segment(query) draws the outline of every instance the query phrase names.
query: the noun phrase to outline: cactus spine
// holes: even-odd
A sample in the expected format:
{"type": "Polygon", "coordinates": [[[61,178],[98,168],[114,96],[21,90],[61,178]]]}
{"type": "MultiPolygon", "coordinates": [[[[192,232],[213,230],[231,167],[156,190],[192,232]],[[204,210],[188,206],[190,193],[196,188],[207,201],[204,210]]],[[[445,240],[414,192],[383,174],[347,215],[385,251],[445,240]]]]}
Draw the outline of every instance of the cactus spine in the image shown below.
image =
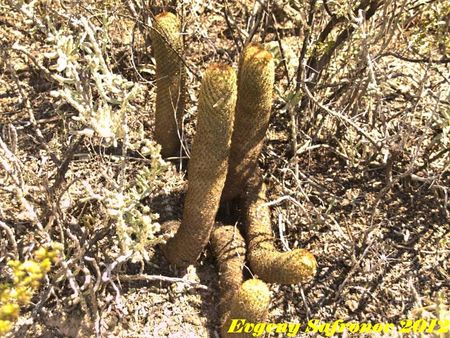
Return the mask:
{"type": "Polygon", "coordinates": [[[244,187],[254,170],[257,164],[257,160],[262,148],[265,135],[268,127],[272,102],[275,66],[272,56],[264,47],[258,44],[250,44],[244,51],[240,61],[238,76],[238,95],[234,128],[230,152],[229,167],[225,186],[222,197],[224,201],[232,199],[241,194],[244,187]]]}
{"type": "Polygon", "coordinates": [[[208,242],[219,204],[221,194],[225,181],[228,165],[228,159],[237,93],[236,76],[235,72],[230,66],[217,64],[208,67],[202,80],[199,96],[197,132],[194,139],[188,170],[189,177],[187,194],[184,207],[182,223],[175,236],[167,242],[165,249],[166,256],[171,263],[180,266],[186,266],[194,263],[208,242]]]}
{"type": "Polygon", "coordinates": [[[164,158],[176,155],[180,145],[179,136],[178,134],[181,128],[184,109],[186,92],[185,83],[186,74],[184,65],[181,59],[183,51],[183,42],[181,32],[181,22],[177,16],[168,12],[163,12],[155,17],[154,26],[150,33],[156,62],[156,99],[155,122],[155,139],[162,147],[161,154],[164,158]]]}
{"type": "Polygon", "coordinates": [[[251,178],[246,193],[246,215],[245,215],[247,243],[248,247],[248,257],[251,269],[258,277],[269,283],[294,284],[307,281],[315,275],[317,266],[315,258],[309,251],[302,249],[297,249],[287,252],[278,252],[274,245],[274,239],[272,234],[269,208],[266,204],[266,188],[259,173],[251,178]]]}

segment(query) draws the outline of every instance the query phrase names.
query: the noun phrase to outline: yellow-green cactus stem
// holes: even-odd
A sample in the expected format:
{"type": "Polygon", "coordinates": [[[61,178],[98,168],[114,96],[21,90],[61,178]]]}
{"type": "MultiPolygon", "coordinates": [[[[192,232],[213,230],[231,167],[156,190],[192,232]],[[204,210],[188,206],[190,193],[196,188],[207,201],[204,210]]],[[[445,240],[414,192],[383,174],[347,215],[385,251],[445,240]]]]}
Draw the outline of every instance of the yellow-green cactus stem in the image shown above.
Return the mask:
{"type": "Polygon", "coordinates": [[[231,225],[223,225],[217,222],[211,234],[211,247],[216,260],[219,274],[220,297],[219,308],[219,313],[221,320],[224,320],[224,315],[229,311],[231,301],[243,283],[243,269],[245,261],[246,251],[244,239],[237,228],[231,225]]]}
{"type": "Polygon", "coordinates": [[[297,249],[286,252],[278,252],[274,245],[274,238],[272,233],[269,208],[266,202],[266,188],[258,172],[252,177],[246,190],[245,197],[246,209],[245,220],[248,249],[248,258],[251,270],[256,276],[269,283],[294,284],[301,282],[305,282],[313,278],[316,272],[317,264],[315,258],[309,251],[302,249],[297,249]]]}
{"type": "Polygon", "coordinates": [[[262,45],[256,44],[252,44],[246,47],[241,58],[238,74],[238,96],[236,108],[236,112],[229,163],[229,168],[222,198],[223,201],[230,200],[240,195],[242,191],[253,172],[257,164],[257,160],[261,152],[265,135],[268,127],[272,103],[275,72],[274,62],[271,53],[264,49],[262,45]]]}
{"type": "Polygon", "coordinates": [[[232,66],[215,64],[208,67],[203,77],[199,94],[197,132],[194,138],[191,156],[188,166],[188,189],[185,201],[182,222],[175,236],[167,242],[165,253],[170,263],[182,267],[195,263],[201,252],[208,242],[219,204],[222,190],[225,182],[228,165],[228,160],[237,94],[236,74],[232,66]]]}
{"type": "Polygon", "coordinates": [[[249,323],[258,323],[265,322],[267,318],[270,302],[270,292],[268,286],[262,281],[258,279],[251,279],[244,282],[237,293],[235,295],[231,303],[229,312],[226,313],[225,317],[225,321],[222,327],[222,338],[241,337],[252,337],[252,333],[245,334],[245,333],[238,334],[229,332],[233,322],[233,319],[244,319],[249,323]]]}
{"type": "Polygon", "coordinates": [[[185,67],[181,58],[183,54],[183,41],[181,31],[181,22],[177,16],[169,12],[163,12],[155,17],[153,28],[150,33],[156,64],[156,98],[155,121],[155,139],[162,146],[161,153],[163,157],[175,156],[180,146],[180,141],[179,134],[181,130],[182,120],[184,112],[186,91],[185,81],[186,77],[185,67]]]}

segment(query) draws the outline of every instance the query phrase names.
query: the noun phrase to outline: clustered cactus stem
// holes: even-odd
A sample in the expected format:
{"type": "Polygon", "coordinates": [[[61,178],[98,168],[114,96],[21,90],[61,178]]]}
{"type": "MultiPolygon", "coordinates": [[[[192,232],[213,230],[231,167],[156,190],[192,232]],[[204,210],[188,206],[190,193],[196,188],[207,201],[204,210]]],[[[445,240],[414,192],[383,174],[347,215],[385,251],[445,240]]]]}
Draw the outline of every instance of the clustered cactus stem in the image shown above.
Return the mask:
{"type": "Polygon", "coordinates": [[[186,266],[195,263],[201,252],[208,243],[220,200],[221,193],[225,182],[228,166],[228,160],[237,94],[236,74],[232,66],[215,64],[208,67],[202,80],[199,96],[197,132],[194,138],[188,169],[189,176],[188,189],[185,201],[182,222],[175,236],[168,241],[164,249],[169,262],[180,267],[186,266]]]}
{"type": "Polygon", "coordinates": [[[266,201],[266,187],[262,180],[261,176],[257,170],[255,175],[252,177],[245,192],[245,198],[246,204],[245,211],[246,235],[248,250],[248,258],[251,270],[260,278],[269,283],[294,284],[307,281],[315,276],[317,265],[315,258],[309,251],[302,249],[297,249],[286,252],[280,252],[275,248],[270,219],[270,211],[266,201]]]}
{"type": "Polygon", "coordinates": [[[257,165],[257,159],[261,152],[265,135],[268,127],[272,103],[275,73],[275,67],[272,55],[259,44],[251,44],[246,47],[240,60],[238,75],[238,95],[234,127],[230,152],[229,167],[226,181],[222,197],[223,201],[230,200],[240,195],[243,189],[257,165]]]}
{"type": "Polygon", "coordinates": [[[185,68],[181,58],[183,51],[183,41],[181,31],[181,22],[177,16],[169,12],[163,12],[155,17],[154,26],[150,33],[156,62],[156,100],[155,123],[155,139],[162,146],[161,155],[165,157],[175,156],[180,146],[180,139],[182,122],[185,104],[186,88],[185,84],[186,74],[185,68]]]}
{"type": "Polygon", "coordinates": [[[215,64],[207,68],[202,81],[199,97],[197,130],[188,167],[189,180],[182,221],[167,222],[164,226],[169,233],[175,234],[167,243],[163,250],[170,263],[182,268],[195,262],[211,237],[211,247],[217,261],[221,294],[219,307],[223,338],[232,336],[228,331],[233,319],[243,319],[255,323],[266,320],[270,301],[270,292],[265,282],[287,284],[305,282],[314,276],[317,266],[314,256],[306,250],[298,249],[288,252],[278,252],[275,246],[271,228],[270,211],[266,203],[266,190],[257,163],[268,126],[272,101],[274,78],[274,64],[271,54],[258,44],[250,44],[241,58],[237,85],[235,71],[229,66],[215,64]],[[227,201],[239,196],[244,203],[247,250],[243,239],[236,227],[219,223],[213,228],[220,200],[227,201]],[[253,273],[258,277],[244,282],[243,271],[246,255],[253,273]]]}
{"type": "MultiPolygon", "coordinates": [[[[229,338],[236,337],[236,333],[228,333],[232,319],[244,319],[250,323],[260,323],[266,321],[270,304],[270,292],[268,286],[261,280],[255,278],[245,281],[240,288],[231,301],[229,312],[225,314],[224,323],[222,327],[222,338],[229,338]]],[[[252,333],[244,334],[239,334],[239,337],[252,337],[252,333]]]]}
{"type": "Polygon", "coordinates": [[[246,251],[244,239],[237,228],[231,225],[222,225],[217,222],[211,234],[211,247],[216,260],[219,273],[219,281],[221,298],[219,305],[219,310],[220,318],[223,319],[225,315],[229,310],[231,301],[243,283],[243,269],[245,261],[246,251]]]}
{"type": "Polygon", "coordinates": [[[267,285],[263,282],[254,278],[243,283],[243,269],[245,261],[246,248],[244,240],[237,228],[231,225],[223,225],[217,222],[215,227],[211,234],[211,244],[212,250],[216,259],[219,272],[219,281],[221,298],[219,305],[219,312],[221,320],[222,332],[222,337],[230,337],[235,335],[228,333],[232,319],[245,319],[249,322],[260,322],[266,320],[270,299],[270,294],[267,285]]]}

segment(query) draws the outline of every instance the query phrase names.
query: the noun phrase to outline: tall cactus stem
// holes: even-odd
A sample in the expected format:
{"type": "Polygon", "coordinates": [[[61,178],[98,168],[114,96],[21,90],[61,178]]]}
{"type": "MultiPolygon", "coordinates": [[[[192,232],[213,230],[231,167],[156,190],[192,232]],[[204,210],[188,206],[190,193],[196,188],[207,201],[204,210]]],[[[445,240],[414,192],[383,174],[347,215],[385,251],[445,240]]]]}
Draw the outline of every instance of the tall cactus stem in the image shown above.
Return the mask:
{"type": "Polygon", "coordinates": [[[226,65],[216,64],[208,67],[202,80],[199,96],[197,132],[194,138],[188,169],[188,189],[184,207],[182,223],[175,236],[166,244],[165,251],[166,256],[173,265],[186,266],[194,263],[209,240],[211,230],[214,223],[226,177],[237,93],[236,74],[232,67],[226,65]]]}
{"type": "Polygon", "coordinates": [[[183,54],[183,41],[181,31],[181,22],[177,16],[169,12],[163,12],[155,17],[153,28],[150,33],[156,64],[156,98],[155,121],[155,139],[161,146],[161,155],[164,157],[176,156],[180,146],[180,140],[182,121],[185,107],[186,87],[185,85],[186,75],[185,67],[181,58],[183,54]]]}
{"type": "Polygon", "coordinates": [[[257,160],[261,152],[265,135],[268,127],[272,103],[275,72],[275,68],[273,58],[270,52],[266,51],[262,45],[256,44],[251,44],[246,47],[240,60],[238,75],[238,96],[236,108],[236,113],[230,153],[229,168],[225,185],[222,197],[223,201],[231,200],[241,194],[246,183],[252,174],[257,164],[257,160]]]}

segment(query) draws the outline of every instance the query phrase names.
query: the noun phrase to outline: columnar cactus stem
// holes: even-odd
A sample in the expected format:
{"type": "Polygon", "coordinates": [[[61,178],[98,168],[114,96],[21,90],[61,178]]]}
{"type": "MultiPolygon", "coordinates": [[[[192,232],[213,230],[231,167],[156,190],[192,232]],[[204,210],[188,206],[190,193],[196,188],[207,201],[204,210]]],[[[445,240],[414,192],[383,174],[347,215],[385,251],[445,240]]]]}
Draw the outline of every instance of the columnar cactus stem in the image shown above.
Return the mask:
{"type": "Polygon", "coordinates": [[[219,310],[220,319],[224,321],[224,316],[229,310],[233,296],[237,293],[243,282],[243,269],[245,262],[246,251],[245,246],[245,242],[238,229],[231,225],[222,225],[217,222],[211,234],[211,247],[216,260],[219,272],[220,297],[219,310]]]}
{"type": "Polygon", "coordinates": [[[266,188],[260,175],[254,175],[251,179],[245,193],[246,209],[246,213],[245,217],[249,264],[251,269],[256,276],[269,283],[294,284],[307,281],[315,276],[317,265],[315,258],[309,251],[302,249],[297,249],[287,252],[278,252],[274,245],[274,239],[272,234],[269,208],[266,203],[266,188]]]}
{"type": "Polygon", "coordinates": [[[186,74],[184,65],[181,59],[183,52],[183,41],[181,33],[181,22],[177,16],[168,12],[163,12],[155,17],[154,26],[150,33],[156,62],[156,99],[155,122],[155,139],[162,147],[161,153],[163,157],[175,156],[180,146],[179,134],[181,130],[182,120],[184,112],[185,100],[186,93],[185,80],[186,74]]]}
{"type": "Polygon", "coordinates": [[[195,135],[188,168],[189,179],[187,196],[185,202],[182,223],[177,233],[167,244],[165,248],[166,256],[171,263],[180,266],[186,266],[194,263],[208,242],[219,204],[221,194],[225,181],[228,165],[228,159],[237,93],[236,78],[235,72],[230,66],[217,64],[208,67],[203,78],[199,95],[197,133],[195,135]]]}
{"type": "MultiPolygon", "coordinates": [[[[225,320],[222,329],[222,338],[228,338],[237,337],[236,333],[228,333],[233,319],[244,319],[249,323],[258,323],[265,322],[267,318],[270,302],[270,292],[268,286],[262,281],[258,279],[251,279],[244,282],[237,293],[234,296],[230,306],[230,311],[225,314],[225,320]]],[[[244,334],[246,333],[237,335],[240,337],[252,337],[252,334],[244,334]]]]}
{"type": "Polygon", "coordinates": [[[272,102],[274,79],[274,62],[271,54],[258,44],[252,44],[245,48],[241,59],[238,74],[238,96],[236,108],[236,113],[230,153],[229,168],[225,185],[222,197],[223,201],[230,200],[240,195],[246,183],[252,174],[257,164],[257,159],[261,152],[265,135],[268,127],[272,102]]]}

